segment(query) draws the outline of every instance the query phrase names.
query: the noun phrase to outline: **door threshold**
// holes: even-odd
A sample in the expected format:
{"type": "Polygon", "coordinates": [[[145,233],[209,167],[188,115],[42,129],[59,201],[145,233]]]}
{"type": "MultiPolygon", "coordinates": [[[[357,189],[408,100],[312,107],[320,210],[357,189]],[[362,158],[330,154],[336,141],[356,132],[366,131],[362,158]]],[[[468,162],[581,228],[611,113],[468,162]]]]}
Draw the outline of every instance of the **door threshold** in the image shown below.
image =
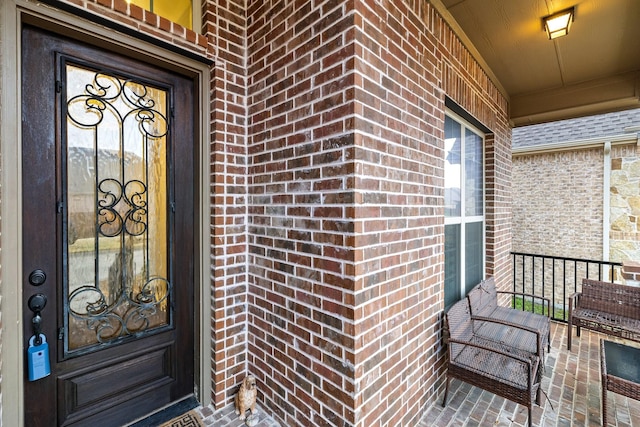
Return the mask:
{"type": "Polygon", "coordinates": [[[156,412],[151,414],[128,425],[127,427],[156,427],[199,406],[200,405],[196,398],[192,395],[182,400],[171,404],[170,404],[156,412]]]}

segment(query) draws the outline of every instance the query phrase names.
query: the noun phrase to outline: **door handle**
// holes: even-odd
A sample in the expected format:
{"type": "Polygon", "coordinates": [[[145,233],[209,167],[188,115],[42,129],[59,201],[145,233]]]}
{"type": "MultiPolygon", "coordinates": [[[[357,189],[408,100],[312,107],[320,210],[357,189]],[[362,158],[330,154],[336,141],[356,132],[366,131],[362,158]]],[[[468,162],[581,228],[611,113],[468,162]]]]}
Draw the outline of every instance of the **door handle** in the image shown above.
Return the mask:
{"type": "Polygon", "coordinates": [[[46,305],[47,299],[45,295],[41,293],[38,293],[31,296],[28,301],[28,306],[32,312],[37,315],[41,312],[46,305]]]}
{"type": "Polygon", "coordinates": [[[38,293],[31,296],[28,301],[28,306],[30,310],[34,313],[34,317],[32,318],[32,322],[35,340],[34,343],[38,347],[42,342],[41,330],[42,318],[40,314],[43,309],[46,305],[47,299],[45,295],[40,293],[38,293]]]}

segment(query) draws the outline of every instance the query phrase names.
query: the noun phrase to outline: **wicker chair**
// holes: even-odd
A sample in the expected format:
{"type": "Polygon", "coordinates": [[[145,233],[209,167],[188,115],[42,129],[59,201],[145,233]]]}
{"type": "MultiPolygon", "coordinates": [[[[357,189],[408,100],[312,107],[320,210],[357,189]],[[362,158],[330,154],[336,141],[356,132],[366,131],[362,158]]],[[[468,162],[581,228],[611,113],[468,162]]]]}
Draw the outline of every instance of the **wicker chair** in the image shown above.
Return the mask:
{"type": "MultiPolygon", "coordinates": [[[[520,328],[538,332],[537,337],[541,340],[538,346],[540,350],[539,355],[543,365],[546,358],[545,348],[550,352],[550,299],[522,293],[507,291],[497,291],[494,279],[492,277],[479,284],[470,291],[468,296],[472,318],[478,321],[491,319],[495,322],[516,326],[520,328]],[[523,298],[532,298],[546,305],[547,316],[518,309],[498,305],[498,294],[503,295],[519,296],[523,298]]],[[[483,336],[494,337],[503,330],[498,323],[483,322],[477,324],[476,333],[483,336]]]]}
{"type": "MultiPolygon", "coordinates": [[[[532,427],[532,410],[533,402],[540,403],[540,387],[541,373],[537,333],[513,326],[496,323],[502,331],[499,338],[489,339],[474,333],[474,322],[470,314],[468,300],[465,298],[451,306],[445,317],[446,328],[448,332],[447,344],[448,348],[446,387],[442,405],[445,406],[451,378],[455,378],[525,406],[528,408],[529,426],[532,427]],[[530,346],[527,350],[522,342],[528,342],[530,346]]],[[[491,319],[485,322],[492,323],[491,319]]]]}

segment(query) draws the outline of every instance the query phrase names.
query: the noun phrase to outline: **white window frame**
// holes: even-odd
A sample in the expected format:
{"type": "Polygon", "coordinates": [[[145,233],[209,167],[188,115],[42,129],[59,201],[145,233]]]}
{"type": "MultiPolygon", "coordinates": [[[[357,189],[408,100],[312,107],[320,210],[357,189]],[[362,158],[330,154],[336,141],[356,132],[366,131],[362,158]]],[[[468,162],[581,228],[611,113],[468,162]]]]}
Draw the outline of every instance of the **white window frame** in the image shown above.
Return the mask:
{"type": "Polygon", "coordinates": [[[464,245],[466,241],[466,224],[480,222],[483,224],[482,231],[482,275],[483,279],[486,269],[486,165],[486,133],[482,131],[449,109],[445,109],[445,115],[454,120],[461,125],[461,136],[462,140],[460,157],[461,157],[460,179],[461,185],[461,208],[460,216],[454,217],[444,217],[444,225],[460,225],[460,239],[459,243],[460,257],[460,279],[459,288],[460,294],[463,298],[467,293],[465,288],[466,278],[466,251],[464,245]],[[474,133],[482,138],[482,210],[483,214],[479,216],[466,216],[466,200],[464,180],[465,172],[465,147],[466,129],[470,130],[474,133]]]}

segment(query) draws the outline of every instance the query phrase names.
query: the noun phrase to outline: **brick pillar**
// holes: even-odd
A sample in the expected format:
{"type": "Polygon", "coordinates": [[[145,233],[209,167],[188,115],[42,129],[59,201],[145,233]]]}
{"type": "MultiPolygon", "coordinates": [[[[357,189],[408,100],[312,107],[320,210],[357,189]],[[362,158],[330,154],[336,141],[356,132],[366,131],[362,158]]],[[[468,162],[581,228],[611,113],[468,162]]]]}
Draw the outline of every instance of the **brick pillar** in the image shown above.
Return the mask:
{"type": "Polygon", "coordinates": [[[640,286],[640,261],[623,261],[622,271],[623,283],[630,286],[640,286]]]}

